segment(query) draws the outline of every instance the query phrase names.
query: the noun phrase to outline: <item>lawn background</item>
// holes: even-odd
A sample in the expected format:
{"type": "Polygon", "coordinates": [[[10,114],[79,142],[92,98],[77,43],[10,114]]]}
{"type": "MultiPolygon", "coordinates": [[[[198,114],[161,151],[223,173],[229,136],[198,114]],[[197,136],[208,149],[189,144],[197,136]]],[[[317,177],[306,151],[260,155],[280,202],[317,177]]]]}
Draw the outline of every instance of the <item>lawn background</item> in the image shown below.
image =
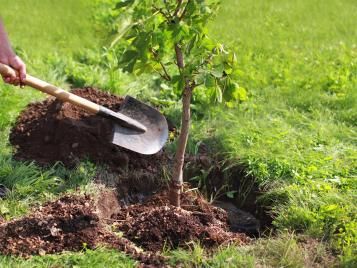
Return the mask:
{"type": "MultiPolygon", "coordinates": [[[[219,105],[212,107],[204,119],[193,122],[190,149],[192,154],[202,141],[236,165],[244,165],[262,187],[269,190],[262,201],[272,206],[275,213],[275,226],[279,231],[300,232],[320,242],[321,249],[329,248],[334,250],[345,266],[355,264],[356,232],[356,169],[357,31],[357,4],[354,0],[272,1],[224,0],[219,14],[210,25],[210,36],[228,45],[236,51],[240,67],[240,78],[238,83],[248,91],[248,100],[234,109],[227,110],[219,105]]],[[[98,1],[105,7],[93,9],[94,2],[82,0],[72,1],[28,0],[8,1],[0,0],[1,14],[15,49],[25,60],[31,73],[62,87],[92,85],[123,95],[129,88],[134,94],[149,99],[148,95],[157,94],[157,90],[151,86],[147,77],[134,77],[124,74],[115,68],[113,53],[102,48],[106,43],[106,31],[98,20],[106,17],[101,13],[111,1],[98,1]]],[[[19,89],[0,84],[0,182],[14,190],[10,199],[0,201],[0,214],[10,218],[25,213],[30,206],[51,198],[78,185],[87,191],[96,168],[89,163],[84,163],[74,171],[68,171],[60,167],[44,170],[30,164],[19,163],[11,159],[11,148],[8,143],[9,130],[19,112],[31,101],[45,97],[28,88],[19,89]]],[[[245,267],[257,264],[293,267],[306,266],[306,252],[294,235],[283,235],[260,241],[251,248],[243,248],[239,250],[223,249],[222,254],[210,259],[198,246],[191,252],[179,252],[167,253],[180,260],[184,260],[189,264],[222,266],[218,260],[232,258],[234,265],[245,267]],[[288,254],[285,242],[296,251],[293,257],[288,254]],[[276,248],[276,256],[268,248],[276,248]]],[[[70,259],[62,266],[85,265],[82,256],[91,256],[92,264],[114,260],[125,264],[128,260],[118,253],[104,250],[96,252],[88,251],[56,257],[38,257],[29,261],[0,257],[0,265],[11,267],[17,265],[27,267],[32,263],[46,267],[65,259],[70,259]]],[[[176,118],[178,104],[167,110],[168,117],[176,118]]]]}

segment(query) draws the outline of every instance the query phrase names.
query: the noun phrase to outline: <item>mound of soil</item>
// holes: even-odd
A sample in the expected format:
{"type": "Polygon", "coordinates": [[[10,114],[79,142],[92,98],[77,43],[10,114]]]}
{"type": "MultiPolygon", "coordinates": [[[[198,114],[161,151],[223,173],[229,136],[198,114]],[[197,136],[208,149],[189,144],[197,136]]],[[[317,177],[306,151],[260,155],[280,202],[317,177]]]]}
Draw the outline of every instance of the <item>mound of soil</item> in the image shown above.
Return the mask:
{"type": "Polygon", "coordinates": [[[182,208],[177,208],[169,205],[166,190],[153,196],[143,203],[126,206],[121,207],[118,213],[111,217],[116,220],[117,229],[123,232],[125,237],[149,251],[161,251],[164,247],[169,248],[186,247],[190,241],[200,241],[201,245],[207,247],[211,247],[227,243],[246,243],[250,240],[245,234],[229,232],[229,227],[227,213],[222,209],[212,206],[196,193],[190,192],[183,193],[182,200],[182,208]]]}
{"type": "Polygon", "coordinates": [[[83,248],[83,243],[87,244],[89,248],[93,248],[98,240],[103,234],[100,229],[98,216],[93,212],[91,208],[93,204],[88,197],[81,198],[75,197],[64,197],[59,200],[41,207],[31,215],[8,223],[0,227],[0,251],[5,254],[15,254],[26,255],[59,252],[63,250],[79,250],[83,248]]]}
{"type": "Polygon", "coordinates": [[[0,252],[5,255],[18,255],[23,257],[27,257],[33,255],[41,255],[66,251],[78,251],[85,248],[93,249],[100,245],[102,245],[122,251],[144,264],[162,265],[164,262],[164,258],[158,255],[146,252],[142,252],[131,242],[123,238],[120,238],[113,233],[107,230],[100,220],[99,215],[95,209],[95,202],[88,196],[65,196],[56,201],[49,202],[36,210],[30,215],[16,220],[0,224],[0,252]]]}
{"type": "MultiPolygon", "coordinates": [[[[157,192],[160,186],[156,182],[164,165],[168,164],[168,156],[163,152],[150,156],[144,156],[111,144],[112,124],[109,120],[89,114],[70,104],[60,102],[52,97],[42,102],[30,104],[20,115],[10,134],[10,140],[15,148],[15,159],[34,161],[43,166],[51,165],[59,161],[68,167],[74,167],[80,160],[88,159],[97,164],[106,165],[109,171],[102,171],[100,181],[110,180],[110,176],[126,175],[117,186],[117,194],[104,194],[99,202],[88,196],[65,196],[56,201],[50,202],[34,211],[28,216],[13,221],[0,223],[0,253],[25,256],[61,252],[65,250],[77,251],[83,249],[84,244],[87,248],[95,248],[99,245],[105,245],[125,252],[141,262],[147,264],[162,265],[165,259],[156,253],[165,248],[186,247],[190,241],[198,241],[204,246],[209,248],[228,243],[246,243],[250,240],[246,235],[230,231],[229,218],[226,211],[207,203],[197,192],[185,191],[181,199],[182,207],[178,208],[169,205],[166,191],[161,191],[151,196],[150,193],[157,192]],[[123,233],[123,238],[119,238],[115,233],[109,231],[108,224],[113,225],[114,229],[123,233]],[[136,246],[142,247],[146,251],[142,252],[136,246]],[[125,178],[131,183],[124,184],[125,178]]],[[[73,89],[73,93],[116,111],[120,108],[123,99],[91,88],[73,89]]]]}
{"type": "MultiPolygon", "coordinates": [[[[112,133],[112,123],[110,120],[86,113],[81,109],[68,103],[63,103],[51,97],[41,102],[29,104],[25,110],[20,114],[10,134],[10,142],[15,148],[15,158],[22,160],[34,161],[43,166],[51,165],[59,161],[63,163],[66,167],[74,167],[80,160],[88,159],[95,163],[108,166],[111,170],[123,173],[132,170],[140,170],[144,169],[151,174],[158,174],[162,166],[166,161],[166,155],[162,152],[148,156],[141,155],[119,147],[111,143],[112,133]]],[[[80,96],[118,112],[124,99],[89,87],[81,89],[75,89],[71,92],[80,96]]]]}
{"type": "Polygon", "coordinates": [[[231,242],[240,243],[249,243],[249,238],[242,234],[230,232],[225,211],[207,203],[197,194],[190,192],[185,192],[182,199],[183,203],[182,208],[171,207],[167,202],[166,191],[162,191],[141,204],[123,205],[118,200],[114,200],[116,196],[113,192],[104,192],[96,201],[89,196],[64,196],[55,201],[49,202],[38,208],[29,215],[19,219],[0,223],[0,253],[6,255],[17,255],[26,257],[32,255],[41,255],[66,251],[79,251],[85,247],[92,249],[102,245],[122,251],[144,264],[163,265],[166,259],[160,255],[160,251],[165,247],[175,248],[180,247],[187,247],[187,243],[191,241],[198,241],[204,246],[208,248],[231,242]],[[116,230],[124,233],[122,238],[109,230],[116,230]],[[113,205],[109,210],[108,204],[113,205]],[[108,224],[112,225],[112,228],[108,228],[108,224]],[[146,250],[141,250],[138,246],[146,250]]]}

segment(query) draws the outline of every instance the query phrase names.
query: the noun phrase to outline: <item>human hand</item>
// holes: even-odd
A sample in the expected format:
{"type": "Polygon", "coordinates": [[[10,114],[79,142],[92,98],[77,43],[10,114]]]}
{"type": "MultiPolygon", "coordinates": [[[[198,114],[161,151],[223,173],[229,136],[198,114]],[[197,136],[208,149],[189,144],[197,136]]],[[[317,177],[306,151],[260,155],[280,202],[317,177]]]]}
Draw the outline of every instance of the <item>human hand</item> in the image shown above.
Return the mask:
{"type": "Polygon", "coordinates": [[[16,55],[12,49],[5,30],[3,26],[1,20],[0,22],[0,63],[2,63],[7,65],[11,67],[15,70],[17,71],[17,75],[12,75],[2,76],[4,82],[15,85],[22,85],[22,81],[26,78],[26,67],[25,63],[21,60],[21,58],[16,55]]]}
{"type": "Polygon", "coordinates": [[[17,71],[17,75],[8,75],[6,76],[2,75],[4,82],[15,85],[22,85],[22,81],[26,78],[26,66],[22,60],[15,54],[6,54],[1,52],[1,47],[0,50],[0,62],[7,65],[11,67],[15,70],[17,71]]]}

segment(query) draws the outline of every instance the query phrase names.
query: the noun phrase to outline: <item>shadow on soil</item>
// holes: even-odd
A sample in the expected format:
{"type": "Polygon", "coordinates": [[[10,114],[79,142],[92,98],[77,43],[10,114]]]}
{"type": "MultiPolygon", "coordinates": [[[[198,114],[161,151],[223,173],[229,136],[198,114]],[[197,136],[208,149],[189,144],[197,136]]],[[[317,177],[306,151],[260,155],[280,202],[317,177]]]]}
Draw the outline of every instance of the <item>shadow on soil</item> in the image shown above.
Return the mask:
{"type": "Polygon", "coordinates": [[[198,187],[207,200],[220,207],[226,210],[228,214],[232,230],[242,232],[252,236],[258,236],[263,233],[266,229],[272,227],[272,218],[269,212],[268,206],[259,202],[259,199],[264,193],[260,190],[255,178],[247,174],[246,170],[243,166],[231,165],[228,163],[222,164],[223,161],[204,155],[198,155],[187,159],[185,176],[186,180],[194,186],[198,187]]]}
{"type": "MultiPolygon", "coordinates": [[[[15,159],[20,160],[33,161],[42,166],[52,165],[58,161],[70,168],[83,159],[87,159],[99,165],[106,164],[97,174],[95,180],[116,192],[107,189],[101,192],[95,201],[90,196],[83,197],[67,196],[33,209],[31,213],[25,217],[0,224],[0,253],[24,256],[60,252],[64,250],[80,250],[84,244],[91,248],[103,244],[125,251],[141,262],[148,263],[156,253],[166,248],[188,247],[190,241],[199,241],[202,246],[210,248],[229,243],[244,244],[251,240],[248,236],[257,236],[272,223],[266,209],[257,202],[260,193],[254,179],[246,175],[243,168],[239,167],[228,168],[216,159],[205,154],[187,158],[185,172],[186,183],[182,197],[182,208],[170,207],[166,189],[170,175],[172,157],[164,151],[150,156],[141,155],[116,147],[110,143],[111,124],[103,119],[86,114],[81,110],[68,104],[63,104],[53,99],[48,99],[40,103],[31,104],[20,115],[10,135],[10,140],[15,149],[15,159]],[[150,254],[144,256],[137,250],[138,245],[150,254]],[[66,228],[69,226],[76,226],[79,228],[66,228]],[[55,138],[61,132],[60,139],[55,138]],[[109,224],[111,232],[106,228],[109,224]]],[[[73,90],[74,93],[115,110],[119,109],[122,99],[91,88],[73,90]]],[[[162,263],[162,256],[155,260],[162,263]]]]}
{"type": "MultiPolygon", "coordinates": [[[[214,207],[221,208],[227,213],[229,229],[232,232],[243,233],[252,237],[258,237],[268,229],[272,227],[272,219],[269,213],[269,209],[258,201],[262,194],[254,178],[247,176],[244,168],[236,166],[228,168],[220,164],[220,161],[204,156],[197,156],[195,157],[187,157],[184,177],[185,183],[185,193],[194,192],[199,195],[201,199],[214,207]]],[[[144,203],[157,194],[164,192],[168,184],[170,161],[168,156],[167,161],[161,167],[161,173],[155,175],[144,170],[134,170],[126,174],[119,175],[104,170],[98,174],[97,181],[111,187],[116,189],[119,203],[127,206],[140,203],[144,203]]],[[[163,205],[169,205],[167,200],[163,205]]]]}

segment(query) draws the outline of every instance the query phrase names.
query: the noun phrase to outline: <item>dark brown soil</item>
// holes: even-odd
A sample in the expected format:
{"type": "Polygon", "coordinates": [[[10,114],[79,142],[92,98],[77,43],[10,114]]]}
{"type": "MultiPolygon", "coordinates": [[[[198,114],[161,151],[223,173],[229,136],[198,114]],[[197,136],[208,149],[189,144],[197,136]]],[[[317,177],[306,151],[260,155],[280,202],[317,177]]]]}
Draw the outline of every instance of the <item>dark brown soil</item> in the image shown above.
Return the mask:
{"type": "Polygon", "coordinates": [[[186,161],[184,178],[190,178],[202,176],[202,171],[206,172],[205,177],[204,184],[200,183],[200,185],[195,181],[189,180],[193,187],[200,187],[200,192],[206,196],[214,196],[215,200],[214,205],[225,209],[228,213],[231,230],[237,232],[242,232],[254,237],[260,236],[264,231],[272,228],[272,215],[270,211],[271,205],[266,202],[258,201],[260,196],[264,194],[253,176],[248,173],[246,167],[231,162],[218,157],[213,154],[199,149],[199,154],[195,156],[189,156],[184,160],[186,161]],[[230,191],[236,192],[231,198],[223,193],[230,191]]]}
{"type": "Polygon", "coordinates": [[[91,200],[87,197],[82,198],[68,197],[64,197],[59,200],[41,207],[31,215],[15,221],[10,222],[1,228],[0,235],[0,249],[2,253],[9,254],[32,255],[30,254],[52,253],[59,252],[65,249],[72,250],[81,250],[85,242],[89,248],[93,248],[97,242],[97,238],[105,234],[100,231],[99,220],[98,216],[94,214],[91,208],[93,204],[91,200]]]}
{"type": "MultiPolygon", "coordinates": [[[[145,169],[147,173],[158,174],[162,165],[166,162],[166,157],[164,153],[160,152],[154,155],[148,156],[141,155],[119,147],[111,143],[112,133],[112,124],[110,120],[86,113],[81,109],[74,106],[68,103],[63,103],[51,97],[44,101],[30,104],[20,115],[10,134],[10,142],[15,148],[15,158],[22,160],[33,161],[40,165],[46,166],[51,165],[59,161],[63,163],[66,167],[73,167],[81,160],[88,159],[97,164],[108,166],[112,170],[123,173],[132,170],[140,170],[145,169]]],[[[87,99],[116,111],[118,111],[123,100],[122,98],[91,88],[85,88],[81,89],[75,89],[71,92],[87,99]]]]}
{"type": "MultiPolygon", "coordinates": [[[[107,166],[108,170],[103,170],[96,175],[101,182],[116,181],[110,186],[117,186],[117,193],[107,192],[101,194],[99,200],[94,201],[91,197],[65,196],[56,201],[50,202],[34,211],[28,216],[5,223],[0,218],[0,253],[24,256],[61,252],[65,250],[78,251],[84,248],[95,248],[100,245],[105,245],[125,252],[143,264],[159,266],[164,264],[165,259],[158,253],[164,248],[187,247],[191,241],[199,241],[204,247],[209,248],[228,243],[246,243],[250,240],[246,235],[230,231],[230,214],[225,211],[206,202],[198,193],[186,190],[182,197],[182,208],[176,208],[169,205],[166,191],[157,192],[160,186],[157,182],[163,167],[169,163],[169,157],[163,152],[150,156],[144,156],[111,144],[112,126],[110,121],[94,115],[90,115],[67,103],[61,103],[52,97],[42,102],[30,104],[20,115],[11,132],[10,139],[15,148],[15,159],[34,161],[41,166],[48,166],[60,161],[67,167],[73,167],[81,160],[88,159],[97,164],[107,166]],[[108,224],[115,230],[123,233],[123,238],[119,238],[115,233],[109,231],[108,224]],[[142,247],[145,251],[141,253],[136,246],[142,247]]],[[[74,89],[72,92],[85,98],[114,110],[118,110],[123,99],[91,88],[74,89]]]]}
{"type": "Polygon", "coordinates": [[[98,217],[98,213],[94,210],[95,206],[94,201],[88,196],[65,196],[56,201],[48,203],[34,211],[31,215],[15,220],[0,224],[0,253],[7,255],[18,255],[23,257],[27,257],[33,255],[41,255],[65,251],[78,251],[85,248],[93,249],[100,245],[104,245],[108,247],[117,249],[126,253],[143,264],[151,264],[157,266],[162,266],[164,262],[164,258],[156,254],[148,252],[142,252],[130,241],[124,238],[120,238],[113,233],[108,231],[98,217]]]}
{"type": "Polygon", "coordinates": [[[198,195],[192,192],[184,192],[182,208],[176,208],[167,204],[166,190],[153,196],[143,203],[126,206],[115,200],[116,195],[106,191],[96,202],[90,196],[64,196],[55,201],[49,202],[33,211],[29,216],[7,222],[0,223],[0,253],[7,255],[17,255],[25,257],[33,255],[41,255],[66,251],[78,251],[85,248],[93,249],[101,245],[117,249],[126,253],[143,264],[164,265],[165,259],[159,254],[164,247],[169,248],[186,247],[190,241],[199,241],[201,245],[209,248],[228,243],[248,243],[250,239],[243,234],[228,232],[227,215],[224,210],[215,207],[207,203],[198,195]],[[119,237],[108,228],[108,224],[112,225],[112,228],[122,232],[124,237],[119,237]],[[98,205],[105,200],[107,200],[104,206],[98,205]],[[112,205],[111,209],[107,208],[108,203],[112,205]],[[138,250],[141,246],[145,251],[138,250]]]}
{"type": "Polygon", "coordinates": [[[185,192],[182,197],[182,208],[177,208],[169,205],[168,201],[167,192],[164,191],[151,197],[145,202],[141,204],[135,204],[121,207],[119,212],[111,217],[116,220],[117,229],[123,232],[125,237],[150,251],[161,251],[164,247],[169,248],[186,247],[188,242],[195,241],[199,241],[201,245],[209,248],[227,243],[247,243],[250,239],[243,234],[230,232],[229,227],[227,213],[222,209],[212,206],[196,193],[190,192],[185,192]]]}

